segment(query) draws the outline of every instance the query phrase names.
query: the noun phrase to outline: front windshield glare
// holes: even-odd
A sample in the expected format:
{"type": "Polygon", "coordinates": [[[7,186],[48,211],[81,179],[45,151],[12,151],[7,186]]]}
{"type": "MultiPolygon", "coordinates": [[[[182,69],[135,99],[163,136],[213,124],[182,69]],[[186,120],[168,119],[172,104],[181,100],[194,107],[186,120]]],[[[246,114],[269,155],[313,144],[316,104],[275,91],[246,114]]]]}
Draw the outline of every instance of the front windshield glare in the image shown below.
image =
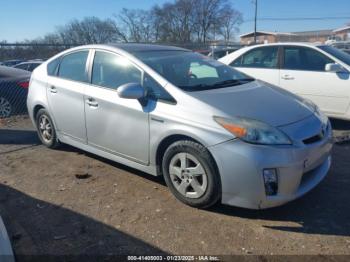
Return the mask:
{"type": "Polygon", "coordinates": [[[200,54],[188,51],[147,51],[134,53],[134,55],[161,75],[170,82],[180,88],[186,91],[196,91],[220,88],[243,84],[255,80],[217,61],[200,54]]]}

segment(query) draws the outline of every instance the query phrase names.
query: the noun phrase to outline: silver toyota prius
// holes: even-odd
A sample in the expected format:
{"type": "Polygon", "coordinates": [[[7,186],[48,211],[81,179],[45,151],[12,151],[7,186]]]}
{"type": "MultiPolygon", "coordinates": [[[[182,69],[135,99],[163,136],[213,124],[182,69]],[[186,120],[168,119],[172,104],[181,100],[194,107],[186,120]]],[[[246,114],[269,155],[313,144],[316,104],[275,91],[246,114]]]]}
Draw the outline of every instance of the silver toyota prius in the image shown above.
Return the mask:
{"type": "Polygon", "coordinates": [[[55,148],[64,143],[143,171],[152,175],[163,175],[167,185],[176,198],[190,206],[203,208],[208,207],[220,201],[225,204],[253,209],[262,209],[277,206],[302,196],[316,186],[327,174],[331,165],[332,131],[328,118],[312,103],[279,88],[251,78],[217,61],[185,49],[168,46],[137,44],[119,44],[115,45],[93,45],[77,47],[63,52],[45,62],[35,70],[31,77],[27,103],[29,113],[43,144],[50,148],[55,148]]]}

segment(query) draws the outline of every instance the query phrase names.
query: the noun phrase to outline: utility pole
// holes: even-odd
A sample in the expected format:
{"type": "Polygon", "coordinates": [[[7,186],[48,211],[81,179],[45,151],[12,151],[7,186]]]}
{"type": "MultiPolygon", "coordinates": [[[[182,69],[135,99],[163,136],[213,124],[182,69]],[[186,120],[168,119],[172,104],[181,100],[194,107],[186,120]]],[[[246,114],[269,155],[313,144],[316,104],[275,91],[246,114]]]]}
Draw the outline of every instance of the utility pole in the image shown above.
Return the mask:
{"type": "Polygon", "coordinates": [[[254,0],[255,8],[255,17],[254,22],[255,20],[254,27],[254,42],[256,45],[257,41],[257,14],[258,4],[258,0],[254,0]]]}

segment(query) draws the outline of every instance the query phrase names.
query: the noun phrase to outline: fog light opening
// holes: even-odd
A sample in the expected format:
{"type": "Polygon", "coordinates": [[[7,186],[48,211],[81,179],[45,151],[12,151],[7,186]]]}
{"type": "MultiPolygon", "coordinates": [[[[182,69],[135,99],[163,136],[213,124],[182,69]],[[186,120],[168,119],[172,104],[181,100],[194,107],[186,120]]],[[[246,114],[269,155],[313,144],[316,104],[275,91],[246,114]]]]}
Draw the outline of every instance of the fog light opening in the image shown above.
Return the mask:
{"type": "Polygon", "coordinates": [[[275,169],[264,169],[263,172],[264,181],[265,191],[267,196],[272,196],[277,194],[278,190],[278,181],[277,170],[275,169]]]}

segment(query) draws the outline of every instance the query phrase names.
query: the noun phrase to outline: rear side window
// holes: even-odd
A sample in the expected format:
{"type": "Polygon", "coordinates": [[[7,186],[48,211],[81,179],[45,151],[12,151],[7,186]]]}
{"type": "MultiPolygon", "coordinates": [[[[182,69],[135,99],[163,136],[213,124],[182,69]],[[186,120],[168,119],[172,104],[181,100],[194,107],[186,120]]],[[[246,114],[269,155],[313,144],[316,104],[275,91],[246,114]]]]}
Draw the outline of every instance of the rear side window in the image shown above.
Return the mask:
{"type": "Polygon", "coordinates": [[[81,51],[66,55],[62,58],[59,68],[58,76],[66,79],[83,82],[87,82],[86,61],[87,61],[88,53],[90,51],[81,51]]]}
{"type": "Polygon", "coordinates": [[[18,65],[14,67],[20,69],[24,70],[28,70],[28,65],[30,64],[21,64],[23,65],[18,65]]]}
{"type": "Polygon", "coordinates": [[[334,63],[334,61],[316,50],[310,48],[304,47],[284,47],[284,59],[283,68],[291,70],[314,71],[325,71],[325,65],[329,63],[334,63]]]}
{"type": "Polygon", "coordinates": [[[100,51],[96,51],[94,59],[93,67],[92,72],[92,84],[108,88],[115,89],[124,84],[131,83],[141,83],[142,75],[141,71],[131,64],[130,61],[123,57],[113,54],[106,52],[100,51]]]}
{"type": "Polygon", "coordinates": [[[234,67],[240,67],[261,68],[277,68],[278,64],[278,49],[277,45],[272,47],[266,47],[256,48],[244,54],[231,63],[230,65],[234,67]]]}

